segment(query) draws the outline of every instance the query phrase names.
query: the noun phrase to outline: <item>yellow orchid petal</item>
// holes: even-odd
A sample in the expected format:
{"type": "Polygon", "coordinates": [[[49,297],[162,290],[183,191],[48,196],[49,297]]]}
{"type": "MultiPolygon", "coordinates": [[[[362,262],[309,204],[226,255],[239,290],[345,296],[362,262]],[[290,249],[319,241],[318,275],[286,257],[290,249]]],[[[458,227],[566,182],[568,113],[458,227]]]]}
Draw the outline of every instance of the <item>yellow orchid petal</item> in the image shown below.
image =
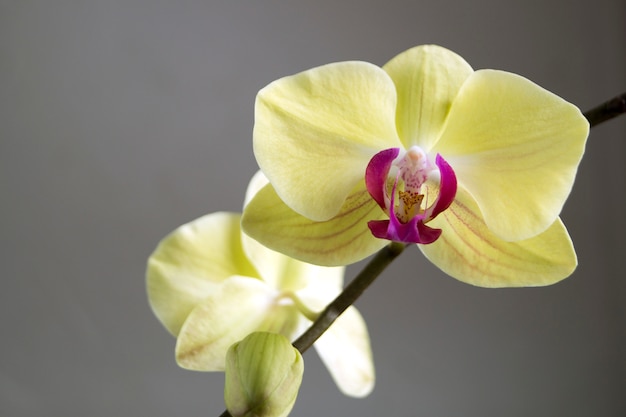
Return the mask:
{"type": "Polygon", "coordinates": [[[369,337],[365,322],[356,308],[350,306],[314,344],[319,355],[338,387],[344,394],[355,397],[363,397],[367,395],[373,390],[375,381],[375,374],[369,337]]]}
{"type": "Polygon", "coordinates": [[[176,358],[179,365],[184,368],[202,371],[223,371],[228,347],[255,331],[267,331],[282,334],[291,339],[298,328],[301,320],[306,320],[299,313],[294,304],[276,302],[277,292],[260,280],[244,277],[232,277],[227,280],[212,294],[191,312],[180,331],[176,346],[176,358]]]}
{"type": "Polygon", "coordinates": [[[337,214],[355,185],[361,181],[370,158],[379,150],[401,145],[395,127],[396,92],[392,80],[380,67],[364,62],[342,62],[323,66],[275,81],[259,92],[255,106],[254,151],[258,163],[286,204],[300,214],[316,221],[326,221],[337,214]]]}
{"type": "Polygon", "coordinates": [[[324,309],[342,290],[345,270],[345,266],[328,267],[305,264],[312,266],[307,269],[300,269],[307,282],[307,286],[294,293],[309,310],[318,312],[324,309]]]}
{"type": "Polygon", "coordinates": [[[465,60],[455,53],[442,47],[434,45],[425,45],[412,48],[398,55],[382,67],[391,77],[395,83],[398,96],[396,119],[398,133],[406,149],[414,145],[419,146],[428,152],[439,136],[453,100],[464,82],[472,74],[473,70],[465,60]]]}
{"type": "Polygon", "coordinates": [[[443,155],[454,170],[459,182],[477,201],[488,227],[503,240],[513,241],[529,238],[545,230],[556,220],[572,187],[578,164],[582,157],[589,127],[578,108],[520,76],[502,71],[482,70],[474,73],[468,78],[452,105],[444,131],[432,151],[443,155]]]}
{"type": "Polygon", "coordinates": [[[241,275],[256,276],[254,269],[247,259],[241,248],[240,239],[240,214],[220,212],[204,216],[180,227],[163,239],[148,260],[146,277],[149,302],[155,315],[173,335],[177,335],[184,321],[195,306],[213,292],[222,281],[233,275],[241,275]]]}
{"type": "Polygon", "coordinates": [[[360,182],[346,200],[337,216],[325,222],[315,222],[293,211],[280,199],[272,186],[268,185],[261,190],[246,207],[242,219],[242,227],[244,232],[268,247],[291,257],[313,264],[331,266],[345,265],[356,262],[374,253],[388,242],[374,237],[367,226],[367,220],[381,219],[386,216],[367,192],[362,181],[360,182]]]}
{"type": "Polygon", "coordinates": [[[344,266],[320,266],[300,261],[270,249],[248,236],[242,233],[242,242],[245,242],[244,249],[249,259],[257,269],[262,279],[269,285],[282,291],[289,291],[296,292],[301,290],[309,292],[320,286],[326,288],[341,284],[343,280],[344,266]]]}
{"type": "Polygon", "coordinates": [[[486,226],[476,202],[463,190],[459,189],[454,203],[428,225],[443,229],[441,237],[430,245],[418,245],[426,257],[447,274],[463,282],[482,287],[522,287],[541,286],[553,284],[571,275],[577,264],[576,255],[570,238],[562,222],[558,218],[546,231],[529,239],[513,242],[506,242],[498,237],[486,226]]]}
{"type": "MultiPolygon", "coordinates": [[[[243,248],[245,253],[265,282],[272,287],[285,291],[297,291],[314,292],[318,288],[327,294],[329,289],[342,286],[343,281],[344,267],[325,267],[314,265],[299,261],[269,249],[243,232],[241,238],[243,248]]],[[[269,182],[262,172],[258,171],[251,180],[246,192],[245,205],[269,182]]]]}
{"type": "Polygon", "coordinates": [[[245,195],[243,208],[245,208],[255,195],[270,182],[265,175],[261,170],[258,170],[252,177],[247,187],[245,195]]]}

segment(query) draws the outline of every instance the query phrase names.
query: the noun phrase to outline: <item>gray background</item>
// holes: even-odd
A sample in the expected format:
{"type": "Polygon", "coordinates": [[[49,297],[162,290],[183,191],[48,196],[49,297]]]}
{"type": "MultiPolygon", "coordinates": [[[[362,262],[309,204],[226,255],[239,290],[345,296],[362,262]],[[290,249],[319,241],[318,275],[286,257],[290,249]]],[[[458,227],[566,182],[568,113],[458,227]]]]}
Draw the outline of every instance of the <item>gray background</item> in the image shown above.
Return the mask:
{"type": "MultiPolygon", "coordinates": [[[[217,416],[222,410],[223,374],[197,373],[178,369],[173,358],[174,341],[153,316],[147,304],[144,279],[145,260],[161,238],[177,226],[206,213],[222,210],[239,211],[247,181],[256,169],[251,144],[255,92],[276,78],[329,62],[359,58],[382,65],[394,55],[416,44],[437,43],[458,52],[476,68],[496,68],[518,72],[585,109],[626,90],[626,4],[624,0],[556,1],[286,1],[174,2],[152,1],[1,1],[0,6],[0,259],[2,268],[0,309],[0,416],[217,416]]],[[[357,400],[341,396],[314,352],[307,353],[305,378],[293,416],[626,416],[626,287],[624,273],[626,183],[626,116],[593,129],[576,184],[562,215],[577,247],[580,265],[574,276],[556,286],[538,289],[486,290],[459,283],[436,270],[414,249],[404,254],[357,303],[370,327],[377,368],[377,388],[368,398],[357,400]]]]}

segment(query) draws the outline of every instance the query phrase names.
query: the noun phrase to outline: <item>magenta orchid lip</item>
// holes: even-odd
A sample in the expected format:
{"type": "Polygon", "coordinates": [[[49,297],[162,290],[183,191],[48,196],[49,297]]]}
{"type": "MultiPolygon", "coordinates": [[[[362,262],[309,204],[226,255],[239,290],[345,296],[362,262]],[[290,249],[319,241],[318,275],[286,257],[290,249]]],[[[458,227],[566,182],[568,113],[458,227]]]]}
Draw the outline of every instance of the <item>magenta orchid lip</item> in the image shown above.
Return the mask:
{"type": "Polygon", "coordinates": [[[431,228],[425,224],[448,208],[455,198],[457,187],[456,176],[452,168],[441,155],[437,154],[434,166],[420,147],[414,146],[400,155],[400,148],[388,148],[374,155],[366,169],[365,180],[367,190],[380,207],[389,215],[389,220],[372,220],[367,224],[374,237],[405,243],[429,244],[437,240],[442,233],[441,229],[431,228]],[[423,190],[427,181],[435,176],[439,176],[439,191],[433,202],[428,192],[423,190]],[[395,179],[391,174],[392,168],[396,168],[395,179]],[[393,179],[393,184],[390,188],[390,180],[393,179]]]}

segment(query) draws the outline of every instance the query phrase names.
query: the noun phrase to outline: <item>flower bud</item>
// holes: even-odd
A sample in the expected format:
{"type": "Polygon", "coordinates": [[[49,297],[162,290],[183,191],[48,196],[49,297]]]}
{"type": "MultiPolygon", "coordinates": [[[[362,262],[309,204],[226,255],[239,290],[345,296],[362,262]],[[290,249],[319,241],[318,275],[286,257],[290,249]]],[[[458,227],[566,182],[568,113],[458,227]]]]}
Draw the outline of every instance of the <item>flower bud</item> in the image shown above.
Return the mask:
{"type": "Polygon", "coordinates": [[[294,405],[302,379],[304,366],[300,352],[294,348],[287,338],[279,334],[264,332],[254,332],[241,341],[232,345],[229,349],[226,358],[225,379],[225,403],[228,410],[233,417],[283,417],[288,415],[294,405]]]}

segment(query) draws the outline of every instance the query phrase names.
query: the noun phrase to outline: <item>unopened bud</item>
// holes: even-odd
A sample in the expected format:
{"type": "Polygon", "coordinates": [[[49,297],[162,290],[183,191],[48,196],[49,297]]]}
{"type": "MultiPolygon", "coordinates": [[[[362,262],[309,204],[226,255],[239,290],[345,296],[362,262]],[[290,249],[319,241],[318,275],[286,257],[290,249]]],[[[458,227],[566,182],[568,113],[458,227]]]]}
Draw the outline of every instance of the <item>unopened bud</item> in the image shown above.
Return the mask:
{"type": "Polygon", "coordinates": [[[233,417],[284,417],[288,415],[294,405],[303,375],[303,361],[300,353],[292,345],[287,338],[279,334],[264,332],[254,332],[241,341],[232,345],[229,349],[226,358],[225,379],[225,403],[228,410],[233,417]]]}

